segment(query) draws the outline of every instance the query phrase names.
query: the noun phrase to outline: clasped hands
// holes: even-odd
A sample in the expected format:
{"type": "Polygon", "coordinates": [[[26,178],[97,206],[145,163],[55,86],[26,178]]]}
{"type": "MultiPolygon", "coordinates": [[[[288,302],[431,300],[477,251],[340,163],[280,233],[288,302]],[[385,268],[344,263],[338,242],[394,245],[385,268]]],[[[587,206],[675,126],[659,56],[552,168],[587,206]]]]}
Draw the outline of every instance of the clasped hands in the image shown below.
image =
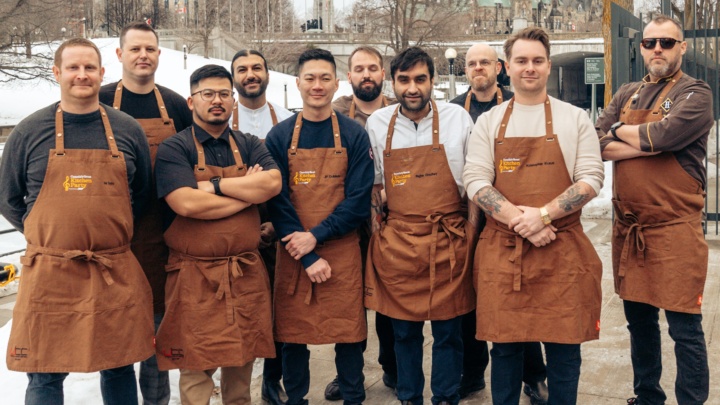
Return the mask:
{"type": "MultiPolygon", "coordinates": [[[[290,255],[296,260],[300,260],[305,255],[314,250],[317,243],[317,240],[311,232],[297,232],[297,231],[282,238],[282,242],[285,242],[285,248],[290,255]]],[[[325,259],[321,258],[305,269],[308,276],[313,283],[321,283],[326,281],[331,278],[331,269],[328,262],[325,259]]]]}
{"type": "Polygon", "coordinates": [[[521,236],[531,242],[534,246],[539,247],[545,246],[555,240],[557,229],[551,225],[546,225],[543,223],[539,208],[523,206],[516,206],[522,212],[508,222],[508,229],[513,230],[521,236]]]}

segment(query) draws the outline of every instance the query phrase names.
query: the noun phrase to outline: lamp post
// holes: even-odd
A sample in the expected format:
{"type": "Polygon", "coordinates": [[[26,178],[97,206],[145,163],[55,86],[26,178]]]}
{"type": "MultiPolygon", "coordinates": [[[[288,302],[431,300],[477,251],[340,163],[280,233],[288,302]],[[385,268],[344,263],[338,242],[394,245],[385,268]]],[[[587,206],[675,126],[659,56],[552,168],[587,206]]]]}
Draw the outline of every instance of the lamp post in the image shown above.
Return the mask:
{"type": "Polygon", "coordinates": [[[62,27],[60,31],[61,31],[62,39],[64,42],[65,40],[66,31],[67,31],[65,27],[62,27]]]}
{"type": "Polygon", "coordinates": [[[449,68],[450,72],[449,79],[449,99],[454,99],[456,96],[455,80],[454,69],[454,62],[457,56],[457,51],[453,48],[448,48],[445,52],[445,56],[449,63],[449,68]]]}
{"type": "Polygon", "coordinates": [[[184,66],[184,70],[187,70],[187,45],[183,45],[183,52],[184,66]]]}

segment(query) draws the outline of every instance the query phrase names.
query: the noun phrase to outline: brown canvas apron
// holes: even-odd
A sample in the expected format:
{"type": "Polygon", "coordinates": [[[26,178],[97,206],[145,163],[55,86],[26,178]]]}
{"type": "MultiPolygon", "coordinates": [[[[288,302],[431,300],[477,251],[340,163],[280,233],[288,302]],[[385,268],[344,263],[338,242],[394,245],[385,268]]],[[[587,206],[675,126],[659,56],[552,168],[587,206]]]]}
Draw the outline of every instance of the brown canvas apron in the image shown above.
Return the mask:
{"type": "MultiPolygon", "coordinates": [[[[464,105],[464,109],[469,113],[470,112],[472,93],[473,92],[469,91],[466,97],[464,105]]],[[[496,105],[499,105],[503,103],[503,96],[500,87],[497,87],[496,92],[496,105]]]]}
{"type": "MultiPolygon", "coordinates": [[[[312,283],[300,261],[293,259],[282,245],[278,247],[275,279],[274,307],[275,321],[275,340],[279,342],[309,344],[353,343],[363,341],[367,336],[367,328],[362,300],[362,276],[359,240],[356,231],[317,245],[314,251],[329,263],[332,272],[329,280],[319,284],[312,283]]],[[[297,147],[302,124],[302,113],[298,114],[288,155],[290,199],[304,228],[309,230],[319,224],[332,213],[345,197],[344,188],[348,160],[346,148],[342,147],[337,117],[334,111],[331,116],[334,142],[334,148],[301,149],[297,147]]]]}
{"type": "Polygon", "coordinates": [[[22,282],[14,309],[7,364],[10,370],[30,372],[89,372],[119,367],[147,359],[153,352],[153,321],[151,307],[151,290],[138,262],[130,250],[133,221],[126,167],[123,155],[118,149],[104,107],[100,108],[109,150],[85,149],[65,149],[62,110],[58,107],[56,114],[56,132],[55,149],[50,150],[47,170],[39,196],[25,222],[26,252],[22,258],[22,282]]]}
{"type": "MultiPolygon", "coordinates": [[[[238,105],[239,101],[236,101],[233,108],[232,119],[232,129],[237,131],[239,128],[239,118],[238,105]]],[[[267,102],[270,112],[273,126],[277,125],[278,121],[276,114],[272,105],[268,102],[267,102]]]]}
{"type": "MultiPolygon", "coordinates": [[[[165,240],[170,249],[166,289],[166,312],[158,332],[156,351],[160,370],[177,369],[204,370],[219,367],[242,366],[257,357],[270,358],[275,357],[271,319],[270,287],[267,273],[257,250],[260,239],[260,221],[257,206],[253,205],[233,215],[218,220],[203,220],[177,216],[165,233],[165,240]]],[[[207,181],[216,175],[225,178],[242,177],[247,173],[234,137],[230,136],[229,141],[236,165],[222,168],[205,164],[204,149],[195,136],[193,127],[193,137],[198,155],[198,163],[194,169],[196,181],[207,181]]]]}
{"type": "Polygon", "coordinates": [[[400,105],[396,109],[389,124],[384,159],[384,173],[389,213],[379,232],[373,235],[370,243],[365,282],[365,306],[392,318],[412,321],[447,320],[469,312],[474,308],[475,300],[471,279],[472,274],[466,263],[467,244],[466,233],[472,232],[466,220],[461,197],[448,163],[444,147],[439,141],[439,119],[437,105],[432,100],[432,145],[392,150],[392,139],[400,105]]]}
{"type": "MultiPolygon", "coordinates": [[[[163,237],[162,217],[160,207],[160,202],[156,197],[155,181],[153,176],[152,196],[144,215],[135,221],[134,234],[131,244],[131,249],[140,263],[150,284],[153,295],[153,307],[154,313],[164,313],[165,268],[168,258],[168,249],[164,242],[163,237]]],[[[149,119],[136,119],[143,129],[149,144],[152,167],[154,167],[159,144],[176,133],[174,122],[168,115],[159,90],[155,86],[154,91],[161,117],[149,119]]],[[[120,110],[123,86],[121,80],[117,85],[113,105],[113,109],[120,110]]]]}
{"type": "MultiPolygon", "coordinates": [[[[598,338],[601,301],[601,287],[602,267],[600,259],[581,227],[580,211],[552,222],[557,229],[557,239],[543,247],[536,247],[503,224],[489,217],[478,244],[475,260],[477,283],[477,339],[495,342],[531,342],[535,341],[574,344],[598,338]]],[[[493,186],[513,204],[537,207],[548,203],[572,185],[557,137],[553,132],[552,115],[549,98],[545,100],[546,135],[539,137],[505,137],[506,128],[513,110],[514,97],[505,112],[495,144],[495,181],[493,186]]]]}
{"type": "MultiPolygon", "coordinates": [[[[705,194],[699,182],[686,172],[679,163],[672,152],[665,152],[658,155],[618,161],[614,162],[614,199],[615,217],[613,233],[613,266],[616,291],[622,299],[645,303],[668,310],[700,314],[708,262],[708,247],[703,235],[702,216],[705,194]]],[[[663,118],[661,103],[683,73],[679,71],[665,86],[652,110],[630,110],[632,96],[621,111],[620,120],[630,125],[636,125],[659,121],[663,118]]]]}

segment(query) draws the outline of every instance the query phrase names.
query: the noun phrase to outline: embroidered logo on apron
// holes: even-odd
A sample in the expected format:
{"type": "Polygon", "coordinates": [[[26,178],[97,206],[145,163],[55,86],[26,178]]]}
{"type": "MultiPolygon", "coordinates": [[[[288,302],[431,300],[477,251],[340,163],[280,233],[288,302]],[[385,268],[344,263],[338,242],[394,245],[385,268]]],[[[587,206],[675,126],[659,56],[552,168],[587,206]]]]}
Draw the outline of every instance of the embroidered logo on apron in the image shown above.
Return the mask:
{"type": "Polygon", "coordinates": [[[85,189],[88,185],[92,184],[92,176],[86,175],[71,175],[66,177],[65,181],[63,183],[63,187],[65,191],[81,191],[85,189]]]}
{"type": "Polygon", "coordinates": [[[667,113],[669,110],[672,104],[672,101],[668,98],[666,98],[661,105],[662,109],[667,113]]]}
{"type": "Polygon", "coordinates": [[[298,185],[299,184],[309,184],[312,180],[316,178],[316,176],[315,171],[300,171],[295,174],[293,178],[294,184],[298,185]]]}
{"type": "Polygon", "coordinates": [[[403,171],[401,172],[397,172],[392,174],[391,182],[393,187],[398,186],[404,186],[409,178],[411,177],[411,172],[409,171],[403,171]]]}
{"type": "Polygon", "coordinates": [[[175,361],[180,360],[184,358],[184,350],[181,348],[171,348],[168,350],[163,350],[162,353],[163,355],[173,361],[175,361]]]}
{"type": "Polygon", "coordinates": [[[508,173],[513,172],[519,167],[521,163],[519,158],[504,158],[500,161],[499,168],[500,173],[508,173]]]}
{"type": "Polygon", "coordinates": [[[28,352],[28,348],[20,347],[15,346],[14,348],[10,350],[10,357],[14,358],[16,360],[23,359],[28,357],[27,350],[28,352]]]}

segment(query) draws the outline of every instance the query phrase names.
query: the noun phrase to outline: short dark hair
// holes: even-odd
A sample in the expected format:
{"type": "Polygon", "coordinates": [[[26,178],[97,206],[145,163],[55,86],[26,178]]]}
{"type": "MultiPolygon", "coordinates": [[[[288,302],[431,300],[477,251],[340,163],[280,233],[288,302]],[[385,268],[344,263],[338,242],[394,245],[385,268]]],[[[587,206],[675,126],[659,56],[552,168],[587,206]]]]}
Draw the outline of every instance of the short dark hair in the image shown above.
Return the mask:
{"type": "Polygon", "coordinates": [[[159,44],[159,38],[156,32],[151,26],[144,22],[140,21],[127,24],[121,31],[119,40],[121,49],[123,47],[125,38],[128,31],[133,30],[137,30],[149,32],[152,32],[159,44]]]}
{"type": "Polygon", "coordinates": [[[663,24],[667,22],[670,22],[674,24],[678,30],[678,31],[680,35],[680,40],[684,40],[684,32],[682,27],[680,23],[676,20],[668,16],[664,15],[661,14],[654,17],[648,24],[649,25],[650,23],[658,25],[663,24]]]}
{"type": "Polygon", "coordinates": [[[422,63],[426,65],[430,74],[430,79],[434,78],[434,63],[432,58],[429,54],[419,47],[411,47],[406,49],[392,59],[390,67],[392,80],[395,81],[395,74],[398,70],[402,71],[406,71],[412,68],[417,64],[422,63]]]}
{"type": "Polygon", "coordinates": [[[196,87],[197,87],[200,81],[207,78],[225,78],[229,81],[231,88],[233,85],[233,79],[229,71],[223,67],[219,65],[209,64],[199,68],[192,73],[190,77],[190,84],[191,92],[196,87]]]}
{"type": "Polygon", "coordinates": [[[333,65],[333,70],[336,76],[336,65],[334,57],[329,51],[322,49],[315,48],[313,49],[309,49],[303,52],[300,56],[298,62],[298,71],[300,71],[305,63],[312,60],[323,60],[328,62],[333,65]]]}
{"type": "Polygon", "coordinates": [[[69,39],[63,42],[54,53],[54,65],[60,69],[62,62],[62,53],[66,48],[73,47],[78,47],[82,46],[87,47],[94,49],[98,56],[99,67],[102,67],[102,58],[101,53],[98,47],[91,41],[87,39],[78,37],[69,39]]]}
{"type": "Polygon", "coordinates": [[[237,52],[233,57],[231,62],[230,69],[231,73],[233,74],[234,67],[233,67],[235,60],[241,57],[246,57],[252,55],[256,55],[260,57],[263,61],[264,67],[266,72],[268,72],[267,62],[263,54],[256,50],[251,50],[244,49],[237,52]]]}
{"type": "Polygon", "coordinates": [[[508,61],[510,61],[512,48],[517,40],[523,39],[521,40],[539,41],[545,47],[548,60],[550,59],[550,43],[548,35],[544,29],[537,27],[528,27],[513,35],[508,39],[505,42],[503,46],[503,50],[508,61]]]}
{"type": "Polygon", "coordinates": [[[380,52],[376,48],[368,46],[361,46],[354,49],[349,56],[348,61],[348,68],[350,69],[352,66],[352,59],[356,53],[360,52],[364,52],[373,55],[378,58],[380,67],[383,68],[383,58],[380,52]]]}

